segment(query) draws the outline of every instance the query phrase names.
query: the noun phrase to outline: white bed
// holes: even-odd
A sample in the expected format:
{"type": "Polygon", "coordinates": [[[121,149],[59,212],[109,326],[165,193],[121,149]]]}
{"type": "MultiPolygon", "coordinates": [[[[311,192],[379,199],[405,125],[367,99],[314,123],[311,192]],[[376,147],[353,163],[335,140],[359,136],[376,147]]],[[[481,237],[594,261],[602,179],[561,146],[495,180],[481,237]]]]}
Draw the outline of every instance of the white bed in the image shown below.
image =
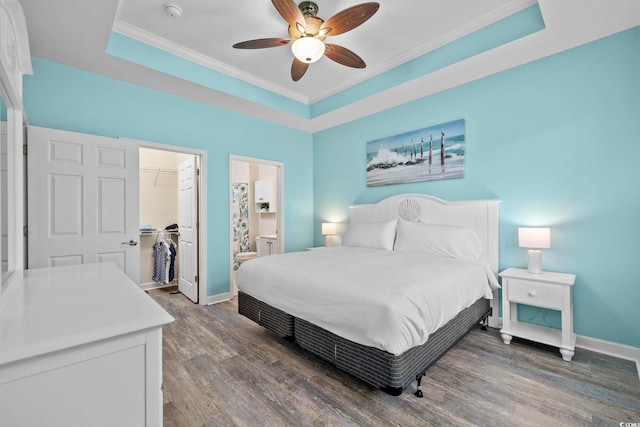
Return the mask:
{"type": "Polygon", "coordinates": [[[492,298],[492,291],[496,289],[498,201],[447,202],[429,196],[413,194],[391,197],[373,205],[350,206],[350,224],[343,240],[344,246],[270,256],[245,262],[238,271],[239,309],[241,313],[283,336],[294,336],[301,345],[341,367],[338,355],[339,341],[345,346],[343,353],[367,353],[366,358],[354,357],[345,370],[393,394],[406,388],[408,379],[416,376],[435,360],[431,357],[422,364],[421,352],[428,347],[430,334],[455,324],[464,312],[477,311],[460,331],[443,341],[438,339],[438,357],[476,322],[488,314],[489,308],[478,309],[482,300],[492,298]],[[368,360],[371,354],[375,355],[374,370],[380,370],[379,357],[403,365],[392,379],[370,379],[368,373],[360,373],[371,366],[359,366],[360,360],[368,360]],[[411,369],[405,370],[407,355],[411,355],[411,369]]]}
{"type": "Polygon", "coordinates": [[[348,340],[398,355],[411,348],[425,343],[429,335],[454,317],[458,313],[482,297],[493,297],[486,271],[482,265],[443,256],[358,247],[339,246],[310,251],[268,256],[245,262],[238,273],[238,289],[297,318],[303,319],[348,340]]]}

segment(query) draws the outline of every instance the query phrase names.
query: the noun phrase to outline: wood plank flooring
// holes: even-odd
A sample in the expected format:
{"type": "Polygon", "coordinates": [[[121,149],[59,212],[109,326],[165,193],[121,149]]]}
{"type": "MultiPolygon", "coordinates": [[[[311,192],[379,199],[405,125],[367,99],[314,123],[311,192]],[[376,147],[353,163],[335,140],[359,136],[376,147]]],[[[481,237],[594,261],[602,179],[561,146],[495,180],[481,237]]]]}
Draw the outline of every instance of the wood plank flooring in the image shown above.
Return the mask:
{"type": "Polygon", "coordinates": [[[148,293],[177,320],[163,329],[164,426],[414,426],[437,425],[478,426],[618,426],[622,423],[640,423],[640,381],[634,363],[578,349],[572,362],[564,362],[557,350],[514,339],[509,346],[503,344],[496,329],[473,330],[430,368],[422,382],[425,398],[419,399],[414,396],[415,384],[399,397],[390,396],[344,373],[286,340],[280,338],[237,313],[237,304],[233,301],[205,307],[193,304],[181,294],[171,294],[165,289],[148,293]]]}

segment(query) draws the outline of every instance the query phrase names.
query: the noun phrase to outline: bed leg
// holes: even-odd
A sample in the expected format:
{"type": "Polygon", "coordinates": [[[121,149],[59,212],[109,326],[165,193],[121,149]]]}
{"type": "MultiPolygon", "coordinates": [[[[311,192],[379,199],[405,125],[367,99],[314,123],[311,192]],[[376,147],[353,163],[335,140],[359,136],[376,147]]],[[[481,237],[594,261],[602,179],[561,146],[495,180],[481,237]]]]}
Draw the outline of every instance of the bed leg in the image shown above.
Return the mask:
{"type": "Polygon", "coordinates": [[[488,322],[488,316],[487,316],[483,318],[481,322],[481,330],[485,331],[487,330],[488,322]]]}
{"type": "Polygon", "coordinates": [[[417,387],[415,394],[418,398],[422,398],[423,397],[423,393],[421,389],[421,383],[422,377],[426,375],[426,372],[423,372],[423,373],[416,375],[417,387]]]}

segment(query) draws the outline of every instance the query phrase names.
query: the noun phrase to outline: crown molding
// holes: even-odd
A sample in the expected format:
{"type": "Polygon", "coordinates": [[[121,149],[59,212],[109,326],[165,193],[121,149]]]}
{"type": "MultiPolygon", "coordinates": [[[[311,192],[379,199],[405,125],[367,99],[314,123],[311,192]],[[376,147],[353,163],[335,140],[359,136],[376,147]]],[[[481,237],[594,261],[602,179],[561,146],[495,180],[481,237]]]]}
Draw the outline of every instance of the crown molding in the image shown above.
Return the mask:
{"type": "Polygon", "coordinates": [[[114,22],[113,31],[141,42],[165,51],[193,62],[256,86],[302,103],[309,105],[327,98],[375,76],[390,70],[448,44],[464,36],[472,33],[536,4],[537,0],[514,0],[494,10],[448,32],[428,42],[403,52],[384,63],[369,67],[355,77],[338,83],[328,90],[319,92],[306,96],[236,68],[178,44],[165,39],[120,20],[114,22]]]}
{"type": "Polygon", "coordinates": [[[114,22],[112,30],[120,34],[190,61],[203,66],[241,80],[258,87],[302,103],[308,105],[311,103],[309,97],[288,89],[252,74],[248,73],[181,45],[165,39],[120,20],[114,22]]]}

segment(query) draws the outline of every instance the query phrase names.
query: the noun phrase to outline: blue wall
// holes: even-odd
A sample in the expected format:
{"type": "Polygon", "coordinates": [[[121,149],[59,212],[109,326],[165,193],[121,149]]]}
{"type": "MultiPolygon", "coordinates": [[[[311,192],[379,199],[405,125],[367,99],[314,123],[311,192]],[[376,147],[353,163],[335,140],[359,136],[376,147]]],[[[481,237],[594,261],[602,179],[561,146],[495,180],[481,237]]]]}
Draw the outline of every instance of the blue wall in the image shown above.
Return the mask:
{"type": "Polygon", "coordinates": [[[34,76],[25,76],[24,92],[25,106],[31,125],[113,137],[125,137],[199,149],[207,151],[207,216],[208,273],[207,288],[209,296],[229,292],[230,239],[229,196],[229,155],[234,154],[284,162],[284,182],[286,206],[284,210],[285,230],[285,251],[302,250],[312,243],[313,208],[312,190],[312,138],[310,134],[256,119],[77,69],[39,58],[33,58],[34,76]]]}
{"type": "Polygon", "coordinates": [[[310,115],[308,106],[299,102],[254,85],[178,56],[115,32],[111,32],[106,52],[110,54],[121,58],[197,84],[217,90],[273,108],[306,118],[310,115]]]}
{"type": "MultiPolygon", "coordinates": [[[[320,222],[345,221],[349,215],[346,206],[356,203],[372,203],[397,193],[427,193],[449,200],[496,198],[502,200],[500,215],[500,267],[526,267],[527,251],[517,247],[517,226],[551,226],[552,248],[543,251],[543,267],[549,271],[573,272],[577,275],[574,291],[574,320],[576,334],[640,347],[640,282],[634,269],[640,258],[640,27],[625,32],[346,124],[314,135],[314,171],[315,243],[321,246],[320,222]],[[464,179],[366,188],[366,142],[461,118],[466,120],[466,163],[464,179]]],[[[530,309],[521,315],[527,320],[558,327],[558,313],[530,309]]]]}

